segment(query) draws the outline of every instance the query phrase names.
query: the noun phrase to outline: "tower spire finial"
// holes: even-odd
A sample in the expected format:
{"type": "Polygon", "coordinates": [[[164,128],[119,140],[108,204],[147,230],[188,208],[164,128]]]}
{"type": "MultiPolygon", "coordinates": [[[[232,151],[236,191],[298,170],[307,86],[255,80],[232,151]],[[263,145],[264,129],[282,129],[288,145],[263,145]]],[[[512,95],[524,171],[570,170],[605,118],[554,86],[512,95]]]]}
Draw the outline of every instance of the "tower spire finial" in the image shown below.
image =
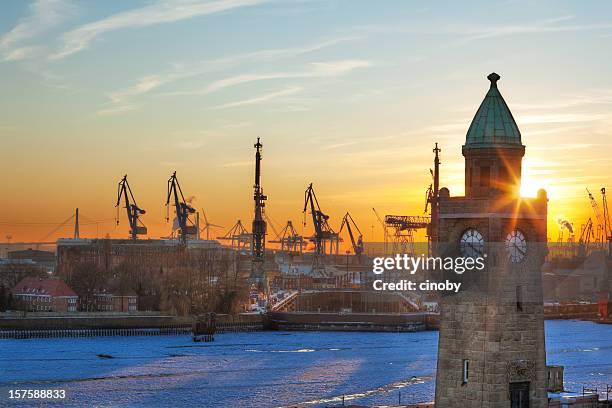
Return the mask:
{"type": "Polygon", "coordinates": [[[496,84],[499,79],[500,79],[500,75],[498,75],[498,74],[494,72],[490,74],[486,77],[491,81],[491,87],[496,87],[496,84]]]}

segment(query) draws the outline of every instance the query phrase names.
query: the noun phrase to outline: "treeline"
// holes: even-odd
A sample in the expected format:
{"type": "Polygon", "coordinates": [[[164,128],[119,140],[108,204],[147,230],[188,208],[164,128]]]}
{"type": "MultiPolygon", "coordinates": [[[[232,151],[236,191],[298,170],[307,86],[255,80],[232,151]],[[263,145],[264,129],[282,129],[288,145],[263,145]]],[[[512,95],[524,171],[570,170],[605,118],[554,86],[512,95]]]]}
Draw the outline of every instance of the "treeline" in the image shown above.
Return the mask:
{"type": "Polygon", "coordinates": [[[219,313],[238,313],[241,304],[248,296],[247,282],[239,276],[236,251],[209,249],[185,251],[178,255],[145,261],[124,259],[114,266],[111,261],[102,265],[91,261],[75,263],[66,281],[79,296],[79,308],[83,311],[96,311],[96,295],[102,293],[125,294],[133,291],[138,297],[138,310],[161,311],[178,315],[198,314],[213,311],[219,313]]]}
{"type": "Polygon", "coordinates": [[[12,310],[15,306],[16,303],[12,295],[11,291],[2,284],[1,286],[0,284],[0,312],[4,312],[8,310],[12,310]]]}

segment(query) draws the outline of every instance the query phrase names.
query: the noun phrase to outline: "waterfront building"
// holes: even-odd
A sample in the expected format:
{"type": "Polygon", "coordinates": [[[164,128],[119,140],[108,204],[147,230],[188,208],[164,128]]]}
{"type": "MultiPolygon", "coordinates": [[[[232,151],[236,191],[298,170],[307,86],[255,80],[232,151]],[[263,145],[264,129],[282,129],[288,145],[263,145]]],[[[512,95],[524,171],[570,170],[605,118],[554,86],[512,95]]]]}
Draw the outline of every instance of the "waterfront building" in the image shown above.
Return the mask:
{"type": "Polygon", "coordinates": [[[14,300],[17,304],[19,310],[34,312],[38,311],[45,312],[73,312],[77,311],[78,296],[64,281],[57,279],[45,279],[34,277],[25,277],[11,291],[14,300]]]}

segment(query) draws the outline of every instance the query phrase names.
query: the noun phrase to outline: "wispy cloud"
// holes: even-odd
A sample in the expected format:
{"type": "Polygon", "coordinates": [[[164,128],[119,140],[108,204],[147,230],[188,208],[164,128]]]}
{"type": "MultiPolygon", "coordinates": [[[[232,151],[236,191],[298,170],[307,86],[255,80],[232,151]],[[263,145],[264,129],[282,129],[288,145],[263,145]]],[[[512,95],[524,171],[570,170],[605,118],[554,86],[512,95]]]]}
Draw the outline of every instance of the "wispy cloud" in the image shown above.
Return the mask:
{"type": "Polygon", "coordinates": [[[241,161],[237,162],[230,162],[222,164],[221,167],[243,167],[252,165],[252,162],[250,161],[241,161]]]}
{"type": "Polygon", "coordinates": [[[68,3],[62,0],[37,0],[29,5],[30,14],[22,19],[8,32],[0,38],[0,50],[2,54],[2,59],[6,61],[13,61],[22,60],[35,54],[39,50],[39,46],[29,45],[24,45],[24,43],[57,26],[68,17],[73,14],[73,7],[68,3]]]}
{"type": "Polygon", "coordinates": [[[103,116],[117,115],[125,113],[136,109],[138,105],[130,104],[124,104],[122,105],[117,105],[111,106],[107,108],[102,109],[97,112],[98,115],[103,116]]]}
{"type": "Polygon", "coordinates": [[[241,106],[257,104],[270,101],[286,96],[297,93],[302,91],[304,89],[301,87],[290,87],[282,90],[264,94],[253,98],[241,100],[239,101],[228,103],[214,107],[214,109],[223,109],[236,107],[241,106]]]}
{"type": "Polygon", "coordinates": [[[603,119],[605,116],[598,114],[566,113],[568,114],[550,114],[528,115],[520,116],[520,124],[538,124],[561,123],[566,123],[589,122],[603,119]]]}
{"type": "Polygon", "coordinates": [[[604,31],[612,29],[612,23],[607,22],[601,23],[582,23],[574,22],[575,18],[573,15],[563,15],[546,19],[507,24],[484,24],[471,22],[466,24],[458,24],[454,22],[448,24],[440,23],[432,30],[430,23],[428,26],[416,24],[409,26],[397,26],[391,25],[387,26],[367,25],[356,27],[359,32],[368,35],[424,34],[429,35],[450,35],[457,39],[459,43],[465,43],[477,40],[506,36],[571,32],[604,31]]]}
{"type": "Polygon", "coordinates": [[[566,15],[544,20],[532,22],[525,22],[517,24],[474,27],[464,27],[457,30],[467,35],[467,41],[484,39],[512,35],[518,35],[533,34],[566,32],[589,31],[612,29],[612,24],[608,23],[572,24],[566,24],[566,22],[574,19],[574,16],[566,15]]]}
{"type": "Polygon", "coordinates": [[[51,56],[52,59],[60,59],[86,49],[95,38],[105,33],[121,29],[147,26],[166,23],[171,23],[183,20],[222,12],[237,8],[256,5],[264,2],[266,0],[220,0],[204,3],[192,0],[161,0],[150,5],[140,8],[122,12],[84,25],[66,33],[62,36],[63,42],[63,48],[51,56]]]}
{"type": "Polygon", "coordinates": [[[572,108],[580,106],[595,105],[601,105],[612,104],[612,89],[600,89],[578,94],[557,96],[555,100],[538,103],[519,103],[513,104],[513,108],[524,110],[555,110],[572,108]]]}
{"type": "Polygon", "coordinates": [[[549,144],[545,146],[530,146],[530,150],[550,151],[554,150],[565,151],[573,151],[577,149],[588,149],[592,148],[603,145],[598,145],[591,143],[561,143],[563,144],[551,145],[549,144]]]}
{"type": "Polygon", "coordinates": [[[346,142],[343,142],[331,144],[322,147],[323,150],[332,150],[347,147],[354,145],[358,143],[358,141],[350,141],[346,142]]]}
{"type": "Polygon", "coordinates": [[[339,61],[320,63],[311,63],[309,70],[298,72],[279,72],[255,74],[244,74],[219,80],[212,83],[203,90],[195,93],[206,94],[218,91],[225,88],[242,84],[264,80],[279,79],[304,78],[311,78],[332,77],[344,75],[349,73],[356,69],[368,67],[372,65],[371,61],[359,60],[345,60],[339,61]]]}
{"type": "MultiPolygon", "coordinates": [[[[172,68],[163,72],[147,75],[139,79],[132,85],[126,88],[112,92],[108,94],[110,108],[104,108],[103,111],[112,110],[121,113],[121,106],[134,106],[133,100],[156,89],[179,81],[238,66],[245,63],[253,63],[286,59],[313,52],[347,41],[354,40],[358,37],[343,37],[302,46],[270,49],[238,54],[190,64],[174,64],[172,68]]],[[[168,92],[163,95],[182,95],[194,92],[168,92]]],[[[131,109],[125,109],[124,113],[131,109]]],[[[194,93],[202,92],[201,90],[194,93]]]]}
{"type": "Polygon", "coordinates": [[[206,141],[202,140],[182,140],[184,141],[179,141],[175,144],[179,149],[186,150],[192,150],[201,148],[205,146],[206,145],[206,141]]]}

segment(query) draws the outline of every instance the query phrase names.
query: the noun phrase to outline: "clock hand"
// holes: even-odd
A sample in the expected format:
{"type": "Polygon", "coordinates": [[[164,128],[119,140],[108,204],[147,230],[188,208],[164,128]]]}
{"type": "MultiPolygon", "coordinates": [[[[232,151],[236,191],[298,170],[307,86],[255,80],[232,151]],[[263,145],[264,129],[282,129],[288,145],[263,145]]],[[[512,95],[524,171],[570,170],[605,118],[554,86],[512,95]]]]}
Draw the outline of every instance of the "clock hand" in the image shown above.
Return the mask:
{"type": "Polygon", "coordinates": [[[468,242],[467,244],[471,247],[473,251],[480,255],[482,255],[482,252],[477,249],[472,243],[468,242]]]}

